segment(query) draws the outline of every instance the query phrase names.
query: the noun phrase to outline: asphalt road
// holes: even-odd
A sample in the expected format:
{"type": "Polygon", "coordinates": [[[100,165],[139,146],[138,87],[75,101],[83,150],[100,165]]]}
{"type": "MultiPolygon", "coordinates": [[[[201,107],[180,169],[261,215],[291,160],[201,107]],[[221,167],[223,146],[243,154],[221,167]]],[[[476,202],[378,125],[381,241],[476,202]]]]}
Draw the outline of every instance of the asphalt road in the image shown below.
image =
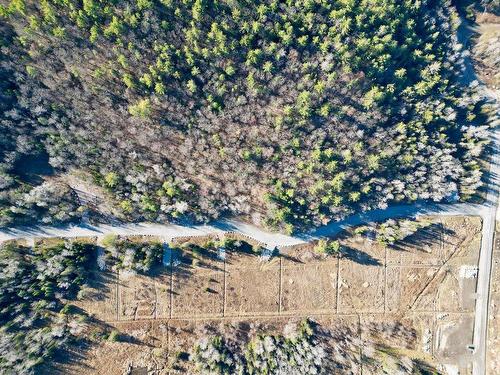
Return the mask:
{"type": "Polygon", "coordinates": [[[93,225],[85,224],[69,225],[56,227],[50,226],[39,226],[0,230],[0,241],[19,238],[34,237],[59,237],[102,236],[108,234],[133,235],[152,235],[170,238],[188,236],[196,236],[210,234],[222,234],[228,232],[234,232],[248,236],[262,243],[269,249],[305,243],[312,240],[334,235],[346,228],[366,223],[375,222],[391,218],[406,217],[413,217],[421,215],[478,215],[485,218],[489,209],[486,205],[472,204],[446,204],[416,203],[418,204],[392,206],[382,210],[374,210],[351,216],[344,220],[321,227],[309,233],[304,233],[291,236],[270,232],[251,224],[236,220],[225,220],[214,222],[208,225],[180,226],[182,225],[146,223],[109,225],[105,224],[93,225]]]}
{"type": "Polygon", "coordinates": [[[500,129],[500,90],[495,92],[491,90],[485,89],[485,93],[491,100],[494,104],[497,111],[497,117],[492,125],[497,127],[492,131],[491,154],[491,162],[489,174],[488,189],[487,195],[482,214],[483,223],[481,247],[479,261],[479,270],[476,290],[477,294],[475,313],[473,343],[475,349],[475,353],[473,365],[473,375],[482,375],[486,374],[486,350],[488,327],[488,316],[490,285],[494,238],[498,208],[498,204],[500,184],[500,129]]]}
{"type": "MultiPolygon", "coordinates": [[[[482,230],[482,237],[478,268],[478,278],[476,288],[476,302],[474,320],[473,343],[474,348],[473,365],[473,375],[486,375],[486,361],[488,326],[488,315],[492,259],[500,185],[500,129],[500,91],[491,89],[481,84],[484,97],[492,104],[496,112],[491,124],[492,128],[490,148],[491,162],[487,180],[487,196],[481,210],[481,215],[483,223],[482,230]]],[[[464,60],[465,69],[461,78],[463,84],[470,85],[473,81],[478,80],[471,57],[467,56],[464,60]]],[[[457,31],[457,36],[460,42],[466,46],[472,35],[476,30],[464,21],[457,31]]]]}

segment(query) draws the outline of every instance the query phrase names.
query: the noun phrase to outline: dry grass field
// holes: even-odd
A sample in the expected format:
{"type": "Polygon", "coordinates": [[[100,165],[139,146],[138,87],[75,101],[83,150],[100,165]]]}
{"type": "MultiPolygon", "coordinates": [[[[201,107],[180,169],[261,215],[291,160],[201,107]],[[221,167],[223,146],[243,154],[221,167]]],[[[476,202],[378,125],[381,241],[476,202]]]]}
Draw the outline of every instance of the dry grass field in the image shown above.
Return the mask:
{"type": "MultiPolygon", "coordinates": [[[[315,254],[311,244],[285,249],[267,261],[253,253],[227,251],[223,256],[215,252],[193,253],[188,250],[172,251],[170,264],[154,270],[152,276],[114,274],[109,271],[93,270],[91,285],[94,289],[86,299],[76,304],[100,321],[119,331],[122,337],[118,342],[105,341],[90,347],[78,361],[60,364],[62,372],[72,374],[177,374],[192,373],[187,360],[189,351],[200,336],[218,333],[229,334],[244,341],[253,334],[281,331],[287,323],[307,317],[313,318],[319,325],[333,331],[348,330],[355,346],[353,361],[363,354],[363,341],[377,340],[406,352],[412,357],[457,365],[456,369],[468,374],[470,354],[467,345],[471,344],[476,273],[481,236],[481,219],[476,217],[442,217],[429,219],[434,223],[400,244],[385,247],[366,236],[345,232],[341,237],[344,253],[340,258],[315,254]]],[[[359,367],[352,367],[352,374],[361,374],[363,361],[358,361],[359,367]]],[[[208,238],[190,239],[201,244],[208,238]]],[[[177,244],[188,241],[182,238],[177,244]]]]}

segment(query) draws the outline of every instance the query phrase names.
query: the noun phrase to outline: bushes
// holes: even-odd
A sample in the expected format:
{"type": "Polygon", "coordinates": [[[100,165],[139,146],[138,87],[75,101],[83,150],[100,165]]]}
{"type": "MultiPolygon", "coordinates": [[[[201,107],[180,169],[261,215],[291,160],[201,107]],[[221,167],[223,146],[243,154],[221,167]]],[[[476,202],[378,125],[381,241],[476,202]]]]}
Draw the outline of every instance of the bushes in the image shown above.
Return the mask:
{"type": "Polygon", "coordinates": [[[105,253],[101,255],[99,260],[101,268],[110,267],[116,271],[120,270],[133,273],[147,273],[156,265],[161,264],[163,255],[163,246],[161,243],[141,242],[136,242],[132,240],[124,239],[120,239],[113,235],[109,235],[104,238],[102,243],[105,248],[105,253]]]}
{"type": "Polygon", "coordinates": [[[198,341],[198,342],[194,347],[193,353],[190,358],[191,361],[194,361],[196,369],[201,374],[218,374],[231,375],[240,373],[240,365],[235,359],[229,350],[228,350],[222,337],[218,336],[210,338],[204,338],[198,341]]]}
{"type": "Polygon", "coordinates": [[[243,356],[237,352],[243,348],[234,347],[232,352],[222,337],[218,336],[201,339],[194,347],[190,360],[194,362],[195,367],[200,374],[243,374],[247,375],[258,374],[313,374],[326,373],[322,366],[327,354],[322,346],[314,338],[314,330],[309,320],[303,320],[293,338],[285,338],[284,336],[264,335],[254,338],[243,350],[243,356]]]}
{"type": "Polygon", "coordinates": [[[390,219],[382,223],[376,225],[374,229],[377,242],[385,246],[389,245],[393,245],[396,241],[401,241],[417,232],[418,230],[427,227],[432,223],[425,221],[418,221],[409,219],[397,220],[390,219]]]}
{"type": "Polygon", "coordinates": [[[115,330],[112,330],[107,338],[108,341],[112,342],[116,342],[120,340],[120,335],[119,331],[115,330]]]}
{"type": "Polygon", "coordinates": [[[28,224],[38,221],[43,224],[58,224],[79,219],[81,215],[78,202],[74,192],[69,186],[63,183],[55,181],[48,181],[32,188],[27,185],[22,185],[17,188],[7,192],[0,191],[0,202],[7,206],[5,209],[0,212],[0,227],[4,227],[13,225],[28,224]]]}
{"type": "Polygon", "coordinates": [[[327,354],[324,347],[315,340],[313,334],[313,328],[308,320],[303,320],[297,334],[292,338],[286,338],[282,336],[260,336],[250,342],[245,353],[247,373],[251,375],[264,374],[315,374],[326,373],[326,368],[324,364],[327,354]]]}
{"type": "MultiPolygon", "coordinates": [[[[235,333],[234,340],[217,336],[201,339],[193,348],[190,360],[199,374],[222,374],[229,373],[241,375],[288,375],[352,373],[358,373],[360,368],[374,374],[430,374],[438,373],[436,369],[419,359],[414,360],[408,356],[412,352],[406,349],[402,351],[386,344],[380,340],[396,340],[404,346],[411,342],[414,331],[398,322],[392,325],[387,323],[373,324],[369,327],[374,334],[360,339],[358,333],[349,326],[338,322],[333,326],[321,327],[309,319],[305,319],[298,324],[291,321],[284,327],[283,334],[265,334],[256,335],[250,332],[248,340],[242,338],[241,332],[235,333]]],[[[191,368],[185,372],[192,372],[191,368]]]]}
{"type": "Polygon", "coordinates": [[[149,99],[145,99],[141,100],[135,104],[129,106],[129,113],[133,116],[134,116],[146,119],[150,116],[151,112],[151,104],[149,99]]]}
{"type": "Polygon", "coordinates": [[[0,245],[0,373],[35,374],[37,366],[49,358],[55,351],[63,348],[72,337],[81,333],[83,326],[79,315],[62,302],[74,297],[85,281],[90,253],[92,246],[75,242],[65,242],[58,245],[30,248],[11,243],[0,245]]]}
{"type": "Polygon", "coordinates": [[[318,254],[331,255],[339,255],[341,251],[341,246],[339,241],[337,240],[330,240],[320,239],[314,248],[314,251],[318,253],[318,254]]]}

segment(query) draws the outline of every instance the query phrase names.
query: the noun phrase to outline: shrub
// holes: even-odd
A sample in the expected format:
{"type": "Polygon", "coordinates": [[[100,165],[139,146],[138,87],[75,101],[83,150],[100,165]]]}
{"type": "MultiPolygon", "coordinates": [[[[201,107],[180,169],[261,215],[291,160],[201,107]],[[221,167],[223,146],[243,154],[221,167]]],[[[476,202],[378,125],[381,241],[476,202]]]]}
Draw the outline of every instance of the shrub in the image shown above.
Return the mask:
{"type": "Polygon", "coordinates": [[[382,223],[376,225],[375,227],[376,241],[385,246],[392,245],[397,242],[401,241],[414,234],[419,230],[426,227],[430,225],[431,223],[427,221],[419,221],[407,219],[399,220],[390,219],[382,223]]]}
{"type": "Polygon", "coordinates": [[[112,269],[117,271],[120,270],[135,273],[135,272],[146,273],[150,271],[153,266],[161,264],[163,255],[163,246],[161,243],[153,242],[136,242],[126,239],[119,239],[112,235],[107,241],[103,240],[103,245],[105,245],[106,256],[105,257],[104,262],[112,267],[112,269]]]}
{"type": "Polygon", "coordinates": [[[233,375],[238,373],[240,365],[227,348],[223,338],[220,336],[216,336],[211,338],[202,338],[194,347],[193,353],[189,359],[194,362],[197,370],[201,374],[222,374],[233,375]]]}
{"type": "Polygon", "coordinates": [[[134,104],[129,106],[129,113],[133,116],[143,118],[148,118],[151,114],[151,103],[149,99],[143,99],[134,104]]]}
{"type": "Polygon", "coordinates": [[[120,341],[120,335],[119,331],[115,330],[112,330],[109,334],[107,340],[111,342],[115,342],[120,341]]]}
{"type": "Polygon", "coordinates": [[[67,241],[57,245],[41,246],[34,248],[24,247],[14,243],[1,244],[0,252],[0,373],[31,374],[38,373],[35,368],[53,355],[55,351],[64,348],[71,339],[81,334],[85,321],[67,301],[77,295],[87,276],[88,262],[93,245],[67,241]]]}
{"type": "Polygon", "coordinates": [[[341,246],[339,241],[337,240],[332,240],[320,239],[314,248],[314,251],[319,254],[332,255],[339,255],[341,252],[341,246]]]}

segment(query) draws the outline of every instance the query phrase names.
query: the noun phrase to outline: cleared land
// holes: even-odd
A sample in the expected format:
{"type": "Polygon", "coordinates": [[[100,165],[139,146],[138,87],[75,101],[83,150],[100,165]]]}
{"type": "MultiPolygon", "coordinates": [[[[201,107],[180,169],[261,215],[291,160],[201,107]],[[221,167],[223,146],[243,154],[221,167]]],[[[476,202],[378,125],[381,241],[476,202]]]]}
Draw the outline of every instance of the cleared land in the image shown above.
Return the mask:
{"type": "MultiPolygon", "coordinates": [[[[433,224],[402,243],[385,248],[368,237],[346,233],[341,240],[346,253],[340,258],[320,256],[313,252],[312,245],[283,249],[278,256],[265,260],[252,253],[235,252],[194,254],[188,251],[170,253],[171,263],[154,271],[153,276],[115,274],[94,270],[92,284],[96,291],[78,305],[98,319],[119,330],[124,338],[121,342],[104,342],[88,350],[79,362],[61,365],[66,374],[121,374],[131,369],[139,371],[154,370],[158,373],[189,373],[189,362],[184,360],[193,344],[200,336],[217,333],[229,334],[242,340],[256,333],[280,331],[290,321],[311,317],[324,327],[333,331],[348,330],[353,339],[366,340],[374,335],[385,343],[409,351],[410,355],[457,365],[457,370],[470,371],[470,354],[467,346],[471,344],[478,257],[481,237],[481,220],[477,217],[431,217],[433,224]]],[[[362,355],[363,345],[358,346],[356,356],[362,355]]],[[[361,368],[353,368],[353,373],[361,373],[361,368]]]]}

